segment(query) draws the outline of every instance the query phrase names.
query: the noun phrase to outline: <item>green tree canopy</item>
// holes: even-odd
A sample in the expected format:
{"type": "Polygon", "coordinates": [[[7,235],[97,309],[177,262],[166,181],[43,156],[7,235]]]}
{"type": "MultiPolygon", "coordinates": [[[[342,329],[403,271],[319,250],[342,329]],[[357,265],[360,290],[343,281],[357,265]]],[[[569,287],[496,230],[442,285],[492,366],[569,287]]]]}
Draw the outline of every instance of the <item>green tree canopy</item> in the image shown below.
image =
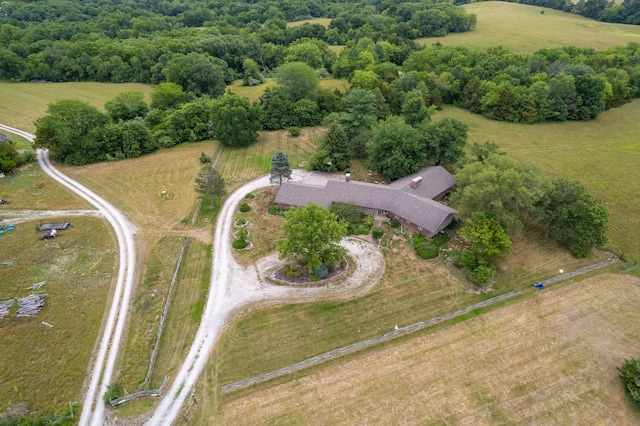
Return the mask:
{"type": "Polygon", "coordinates": [[[144,118],[149,109],[148,105],[144,102],[144,94],[140,91],[135,90],[122,92],[113,99],[106,102],[105,104],[105,108],[112,120],[116,123],[121,120],[126,121],[139,117],[144,118]]]}
{"type": "Polygon", "coordinates": [[[52,158],[68,164],[79,165],[106,160],[106,153],[103,148],[100,133],[110,119],[88,103],[77,100],[64,99],[48,105],[47,115],[36,120],[36,138],[34,142],[35,147],[49,148],[52,158]]]}
{"type": "Polygon", "coordinates": [[[303,99],[311,99],[315,98],[319,83],[319,79],[315,70],[304,62],[290,62],[282,65],[275,70],[276,80],[283,94],[289,99],[294,102],[303,99]]]}
{"type": "Polygon", "coordinates": [[[351,147],[346,134],[340,124],[333,123],[322,137],[320,142],[315,152],[308,163],[311,169],[329,172],[344,171],[348,169],[350,165],[351,153],[351,147]]]}
{"type": "Polygon", "coordinates": [[[414,127],[416,127],[426,119],[430,121],[430,115],[429,110],[425,105],[424,99],[421,91],[417,90],[411,90],[406,96],[402,108],[403,116],[406,123],[414,127]]]}
{"type": "Polygon", "coordinates": [[[151,108],[155,109],[164,110],[172,109],[186,102],[189,98],[180,85],[170,82],[163,82],[154,87],[150,95],[151,97],[151,108]]]}
{"type": "Polygon", "coordinates": [[[547,227],[547,234],[564,246],[569,247],[576,257],[586,257],[592,247],[603,245],[606,241],[606,235],[608,216],[608,211],[602,202],[586,193],[583,185],[579,181],[563,178],[554,181],[538,203],[540,210],[539,221],[547,227]]]}
{"type": "Polygon", "coordinates": [[[288,156],[280,150],[276,150],[271,160],[270,181],[272,183],[279,182],[277,183],[282,184],[283,180],[289,180],[291,177],[292,171],[289,163],[288,156]]]}
{"type": "Polygon", "coordinates": [[[195,190],[203,196],[208,196],[210,200],[210,204],[211,208],[214,208],[214,196],[223,196],[226,192],[224,179],[216,168],[211,164],[206,164],[200,171],[195,181],[195,190]]]}
{"type": "Polygon", "coordinates": [[[321,206],[310,202],[305,206],[291,208],[287,213],[286,220],[282,226],[286,238],[277,242],[276,246],[280,259],[292,259],[307,268],[308,272],[313,275],[323,265],[331,265],[337,262],[346,253],[346,249],[338,244],[347,233],[347,224],[339,221],[333,213],[321,206]]]}
{"type": "Polygon", "coordinates": [[[389,179],[394,180],[415,172],[421,167],[425,158],[425,151],[418,131],[403,121],[401,117],[392,116],[374,126],[372,136],[368,146],[369,158],[369,167],[373,170],[382,173],[389,179]]]}
{"type": "Polygon", "coordinates": [[[255,142],[258,137],[258,132],[261,128],[260,115],[261,111],[258,105],[250,103],[248,99],[237,95],[229,88],[226,93],[219,99],[215,102],[211,116],[211,120],[216,138],[226,145],[231,146],[246,146],[255,142]]]}
{"type": "Polygon", "coordinates": [[[447,164],[454,164],[465,156],[464,148],[466,147],[468,125],[454,118],[447,117],[435,122],[424,122],[418,127],[425,145],[427,159],[433,161],[436,165],[447,164]]]}
{"type": "Polygon", "coordinates": [[[226,86],[224,72],[215,60],[210,56],[206,54],[192,52],[186,55],[180,54],[175,54],[162,71],[167,81],[175,83],[181,86],[186,92],[190,92],[197,96],[204,95],[208,95],[212,97],[217,97],[223,94],[226,86]]]}
{"type": "Polygon", "coordinates": [[[545,192],[548,182],[540,168],[529,162],[519,163],[505,156],[491,155],[482,162],[473,162],[466,165],[456,174],[457,188],[453,195],[452,200],[461,214],[470,216],[475,212],[493,212],[499,221],[509,227],[513,226],[517,228],[521,226],[521,217],[534,214],[536,204],[545,192]]]}
{"type": "Polygon", "coordinates": [[[494,214],[486,214],[482,212],[474,212],[472,216],[459,231],[459,235],[465,239],[470,251],[480,263],[490,265],[494,263],[512,250],[511,242],[507,233],[494,214]]]}

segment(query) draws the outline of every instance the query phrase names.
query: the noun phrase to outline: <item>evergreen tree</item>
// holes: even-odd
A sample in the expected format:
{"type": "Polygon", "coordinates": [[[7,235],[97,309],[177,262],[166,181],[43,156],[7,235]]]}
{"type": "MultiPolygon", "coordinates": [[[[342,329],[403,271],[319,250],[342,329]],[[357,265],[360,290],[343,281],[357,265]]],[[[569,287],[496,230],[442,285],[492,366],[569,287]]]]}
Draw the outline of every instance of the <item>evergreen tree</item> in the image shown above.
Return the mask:
{"type": "Polygon", "coordinates": [[[271,172],[270,181],[272,183],[277,182],[282,185],[283,180],[290,180],[292,172],[287,155],[278,149],[274,154],[271,161],[271,172]]]}
{"type": "Polygon", "coordinates": [[[333,123],[322,139],[316,151],[310,160],[310,167],[314,170],[319,170],[328,172],[343,171],[349,168],[351,157],[351,148],[346,134],[342,127],[338,123],[333,123]]]}

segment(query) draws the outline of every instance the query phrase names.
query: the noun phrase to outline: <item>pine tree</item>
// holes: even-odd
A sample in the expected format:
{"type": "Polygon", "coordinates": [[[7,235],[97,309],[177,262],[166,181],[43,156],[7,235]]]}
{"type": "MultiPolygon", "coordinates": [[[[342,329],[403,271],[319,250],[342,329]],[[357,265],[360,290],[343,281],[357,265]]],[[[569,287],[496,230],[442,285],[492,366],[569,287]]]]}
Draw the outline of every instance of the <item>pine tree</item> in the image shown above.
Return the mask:
{"type": "Polygon", "coordinates": [[[292,171],[289,163],[288,156],[281,151],[277,150],[272,158],[271,163],[271,170],[270,183],[277,182],[282,185],[283,179],[288,180],[291,178],[292,171]]]}
{"type": "Polygon", "coordinates": [[[224,180],[217,169],[210,164],[203,166],[196,179],[196,183],[195,187],[196,191],[204,196],[209,196],[212,209],[214,206],[214,196],[223,196],[226,192],[224,180]]]}

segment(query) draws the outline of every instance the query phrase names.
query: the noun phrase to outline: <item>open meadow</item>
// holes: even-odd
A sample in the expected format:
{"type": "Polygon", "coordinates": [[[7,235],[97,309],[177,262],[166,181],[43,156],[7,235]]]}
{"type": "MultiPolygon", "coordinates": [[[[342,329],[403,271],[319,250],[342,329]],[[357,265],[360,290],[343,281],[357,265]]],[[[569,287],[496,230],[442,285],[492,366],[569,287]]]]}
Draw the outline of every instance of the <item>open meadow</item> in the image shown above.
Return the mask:
{"type": "Polygon", "coordinates": [[[9,316],[0,320],[0,344],[2,355],[0,365],[0,411],[13,402],[29,402],[30,409],[45,410],[58,410],[67,402],[80,400],[80,393],[102,321],[102,316],[109,301],[112,279],[118,260],[113,236],[103,220],[93,217],[49,217],[50,221],[70,221],[73,227],[60,232],[59,237],[48,241],[39,241],[40,233],[35,230],[41,220],[16,223],[15,229],[0,236],[0,262],[13,262],[8,266],[0,266],[0,301],[25,297],[31,294],[46,294],[44,307],[37,316],[25,318],[16,318],[17,302],[11,307],[9,316]],[[47,284],[36,290],[29,287],[44,281],[47,284]]]}
{"type": "MultiPolygon", "coordinates": [[[[267,87],[276,87],[276,78],[267,78],[264,84],[253,86],[242,86],[242,80],[237,80],[230,85],[233,91],[240,96],[248,98],[250,102],[257,101],[262,96],[267,87]]],[[[333,90],[337,89],[345,94],[350,87],[349,82],[345,79],[326,78],[320,80],[319,85],[321,88],[333,90]]]]}
{"type": "Polygon", "coordinates": [[[86,82],[54,83],[14,83],[0,80],[0,92],[4,101],[0,103],[0,123],[33,133],[35,129],[34,121],[46,114],[48,104],[64,99],[77,99],[87,102],[104,112],[104,103],[123,91],[138,90],[144,93],[148,102],[152,86],[138,83],[127,83],[121,84],[86,82]]]}
{"type": "Polygon", "coordinates": [[[492,139],[510,156],[519,160],[529,160],[539,165],[552,178],[567,177],[577,179],[583,183],[590,194],[604,201],[610,213],[608,236],[609,246],[635,260],[640,262],[640,242],[638,238],[638,229],[640,214],[640,200],[637,196],[637,190],[640,186],[640,169],[636,166],[640,161],[640,135],[638,131],[638,118],[640,114],[640,100],[635,100],[618,108],[604,112],[597,119],[585,122],[555,122],[526,125],[494,121],[458,108],[447,107],[433,116],[436,120],[446,116],[458,118],[469,125],[469,141],[483,142],[492,139]]]}
{"type": "Polygon", "coordinates": [[[365,355],[251,394],[223,405],[217,414],[202,418],[204,424],[382,424],[603,424],[632,425],[640,422],[640,416],[627,406],[616,369],[625,359],[637,355],[640,350],[640,279],[626,275],[604,274],[566,287],[539,292],[520,302],[466,321],[432,334],[423,335],[365,355]]]}
{"type": "Polygon", "coordinates": [[[477,14],[477,24],[475,30],[464,33],[456,33],[441,37],[419,38],[416,42],[427,45],[438,43],[450,46],[463,46],[484,49],[496,46],[502,46],[516,52],[525,53],[532,53],[540,49],[567,46],[586,47],[601,50],[617,45],[626,45],[631,42],[640,42],[640,26],[608,23],[600,22],[574,14],[541,7],[500,1],[470,3],[462,6],[468,13],[477,14]]]}

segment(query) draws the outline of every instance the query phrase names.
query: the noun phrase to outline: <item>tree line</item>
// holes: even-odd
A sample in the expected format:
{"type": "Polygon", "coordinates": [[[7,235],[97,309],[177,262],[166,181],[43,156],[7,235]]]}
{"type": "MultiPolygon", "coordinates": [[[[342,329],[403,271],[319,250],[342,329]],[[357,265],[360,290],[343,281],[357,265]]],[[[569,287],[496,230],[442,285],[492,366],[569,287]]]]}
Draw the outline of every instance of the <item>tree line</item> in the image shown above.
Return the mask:
{"type": "Polygon", "coordinates": [[[181,56],[196,53],[205,55],[221,67],[228,82],[242,75],[243,60],[249,58],[257,62],[263,70],[270,70],[283,63],[290,44],[304,38],[315,39],[334,45],[340,45],[365,37],[388,42],[397,46],[412,45],[410,41],[418,37],[444,35],[450,32],[470,31],[475,25],[476,17],[451,4],[425,0],[414,2],[385,1],[375,2],[362,1],[334,2],[330,0],[238,2],[229,0],[177,2],[153,1],[138,2],[72,1],[46,0],[37,2],[4,2],[0,9],[0,77],[15,80],[140,82],[154,84],[164,81],[163,70],[168,66],[174,66],[181,56]],[[287,22],[314,17],[327,17],[331,19],[329,28],[316,24],[288,27],[287,22]]]}

